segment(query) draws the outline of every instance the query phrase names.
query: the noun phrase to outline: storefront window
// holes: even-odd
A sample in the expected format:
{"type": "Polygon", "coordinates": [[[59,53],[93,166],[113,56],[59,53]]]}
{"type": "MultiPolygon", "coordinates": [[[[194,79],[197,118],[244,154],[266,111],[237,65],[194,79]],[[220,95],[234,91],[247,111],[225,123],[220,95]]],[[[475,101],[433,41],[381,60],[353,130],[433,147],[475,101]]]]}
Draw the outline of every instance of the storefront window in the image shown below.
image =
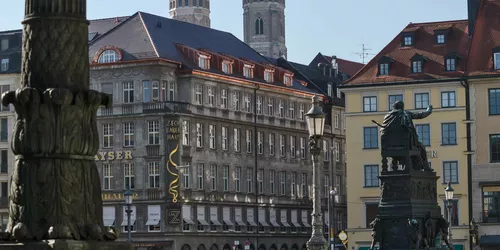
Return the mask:
{"type": "Polygon", "coordinates": [[[500,205],[500,186],[493,186],[491,187],[483,187],[483,223],[496,223],[500,222],[500,217],[499,213],[500,205]]]}

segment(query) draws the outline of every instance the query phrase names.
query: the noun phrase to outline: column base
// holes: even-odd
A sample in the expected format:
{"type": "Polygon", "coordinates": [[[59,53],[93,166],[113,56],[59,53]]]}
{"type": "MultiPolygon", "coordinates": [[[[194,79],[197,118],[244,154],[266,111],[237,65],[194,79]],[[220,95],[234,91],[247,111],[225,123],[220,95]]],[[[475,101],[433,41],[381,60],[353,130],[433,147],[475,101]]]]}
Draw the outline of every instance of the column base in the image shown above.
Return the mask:
{"type": "Polygon", "coordinates": [[[327,246],[327,242],[325,238],[322,236],[312,236],[306,243],[307,249],[310,250],[325,250],[327,246]]]}
{"type": "Polygon", "coordinates": [[[22,243],[10,242],[0,242],[0,249],[3,250],[69,250],[74,249],[81,250],[133,250],[132,244],[125,242],[101,241],[88,241],[66,240],[42,240],[44,241],[20,242],[22,243]]]}

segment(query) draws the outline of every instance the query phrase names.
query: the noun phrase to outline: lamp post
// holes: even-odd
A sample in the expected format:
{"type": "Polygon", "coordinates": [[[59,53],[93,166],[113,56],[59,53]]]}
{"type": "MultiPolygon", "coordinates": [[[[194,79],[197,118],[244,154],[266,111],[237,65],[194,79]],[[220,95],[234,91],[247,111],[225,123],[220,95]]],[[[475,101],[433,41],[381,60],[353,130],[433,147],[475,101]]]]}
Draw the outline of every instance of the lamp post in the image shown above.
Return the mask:
{"type": "Polygon", "coordinates": [[[329,201],[328,207],[329,221],[330,225],[329,230],[329,236],[328,240],[329,244],[331,250],[335,250],[335,228],[334,226],[335,220],[334,214],[335,216],[335,205],[337,193],[337,189],[335,188],[329,191],[329,197],[328,201],[329,201]]]}
{"type": "Polygon", "coordinates": [[[323,135],[324,129],[325,115],[319,106],[319,102],[318,98],[315,94],[312,98],[312,107],[305,116],[309,132],[310,140],[309,145],[313,163],[313,201],[312,224],[313,229],[311,237],[307,243],[306,242],[308,250],[324,250],[325,248],[326,241],[323,235],[323,222],[321,213],[320,184],[322,174],[320,171],[319,161],[318,159],[321,152],[320,141],[323,135]]]}
{"type": "Polygon", "coordinates": [[[452,250],[453,249],[452,237],[452,227],[451,229],[452,221],[451,223],[452,215],[451,217],[452,202],[454,194],[454,190],[451,186],[451,184],[449,181],[448,184],[446,188],[445,189],[445,197],[447,202],[448,220],[449,225],[448,230],[448,240],[452,250]]]}
{"type": "Polygon", "coordinates": [[[131,211],[132,199],[132,193],[129,189],[124,192],[124,196],[126,207],[127,205],[127,210],[125,211],[127,214],[127,221],[128,219],[127,225],[127,229],[128,235],[127,242],[132,242],[131,229],[131,217],[132,209],[131,211]]]}

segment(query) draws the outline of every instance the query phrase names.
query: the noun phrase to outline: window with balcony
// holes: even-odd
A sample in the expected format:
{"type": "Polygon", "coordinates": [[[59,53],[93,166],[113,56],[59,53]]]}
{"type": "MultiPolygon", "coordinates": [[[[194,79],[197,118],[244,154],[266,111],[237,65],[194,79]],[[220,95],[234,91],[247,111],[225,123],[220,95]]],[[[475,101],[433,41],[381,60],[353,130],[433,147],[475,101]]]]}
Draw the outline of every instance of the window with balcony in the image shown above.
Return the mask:
{"type": "Polygon", "coordinates": [[[270,170],[269,173],[269,190],[270,194],[273,194],[277,193],[275,191],[275,170],[270,170]]]}
{"type": "Polygon", "coordinates": [[[221,147],[223,151],[227,151],[228,149],[228,127],[221,127],[221,147]]]}
{"type": "Polygon", "coordinates": [[[234,128],[234,151],[237,152],[241,152],[241,140],[240,142],[241,135],[240,131],[242,131],[238,128],[234,128]]]}
{"type": "Polygon", "coordinates": [[[273,156],[274,154],[275,156],[275,134],[273,133],[269,133],[269,155],[273,156]]]}
{"type": "Polygon", "coordinates": [[[113,147],[114,143],[113,124],[103,124],[103,148],[109,148],[113,147]]]}
{"type": "Polygon", "coordinates": [[[216,129],[215,125],[210,124],[209,127],[209,148],[211,149],[215,149],[216,147],[216,140],[215,142],[216,134],[216,129]]]}
{"type": "Polygon", "coordinates": [[[197,177],[197,186],[198,190],[203,190],[204,188],[204,179],[205,175],[204,168],[204,163],[198,163],[197,166],[197,173],[196,171],[197,177]]]}
{"type": "Polygon", "coordinates": [[[489,89],[488,92],[488,101],[489,111],[489,115],[500,115],[500,88],[496,88],[492,89],[489,89]]]}
{"type": "Polygon", "coordinates": [[[235,175],[234,180],[235,188],[235,192],[241,192],[241,167],[235,167],[235,175]]]}
{"type": "Polygon", "coordinates": [[[183,145],[188,146],[190,145],[190,132],[190,125],[189,121],[183,121],[182,124],[183,141],[183,145]]]}
{"type": "Polygon", "coordinates": [[[130,122],[127,122],[123,124],[123,139],[124,147],[130,147],[134,146],[134,123],[130,122]]]}
{"type": "Polygon", "coordinates": [[[103,190],[112,190],[113,188],[113,180],[111,164],[107,163],[103,163],[102,167],[103,171],[103,190]]]}
{"type": "Polygon", "coordinates": [[[149,162],[148,165],[149,184],[149,188],[159,188],[160,186],[160,173],[159,162],[149,162]]]}
{"type": "MultiPolygon", "coordinates": [[[[169,81],[168,84],[168,101],[175,101],[176,99],[176,83],[174,82],[169,81]]],[[[162,89],[162,93],[164,89],[164,87],[163,86],[162,89]]],[[[167,100],[165,99],[167,98],[163,98],[163,101],[167,100]]],[[[162,94],[163,97],[166,94],[162,94]]],[[[164,82],[163,84],[165,85],[166,83],[164,82]]]]}
{"type": "Polygon", "coordinates": [[[229,166],[223,166],[223,191],[225,192],[229,191],[229,166]]]}
{"type": "Polygon", "coordinates": [[[196,147],[199,148],[203,148],[203,124],[201,123],[196,123],[196,147]]]}
{"type": "Polygon", "coordinates": [[[134,82],[124,82],[123,85],[123,103],[133,103],[134,101],[134,82]]]}
{"type": "Polygon", "coordinates": [[[483,186],[482,189],[482,202],[483,204],[482,223],[500,223],[500,186],[483,186]]]}
{"type": "Polygon", "coordinates": [[[217,190],[217,165],[215,164],[210,164],[210,178],[211,190],[213,191],[217,190]]]}
{"type": "Polygon", "coordinates": [[[363,97],[363,112],[376,112],[377,110],[377,97],[373,96],[368,96],[370,97],[363,97]]]}
{"type": "Polygon", "coordinates": [[[160,142],[159,135],[160,135],[159,130],[159,121],[157,120],[153,120],[155,121],[148,121],[148,145],[159,145],[159,140],[160,142]]]}
{"type": "Polygon", "coordinates": [[[135,188],[135,168],[133,163],[123,163],[124,168],[124,189],[126,190],[135,188]]]}
{"type": "Polygon", "coordinates": [[[441,130],[442,134],[442,145],[456,145],[457,143],[456,123],[442,123],[441,126],[442,126],[441,130]]]}

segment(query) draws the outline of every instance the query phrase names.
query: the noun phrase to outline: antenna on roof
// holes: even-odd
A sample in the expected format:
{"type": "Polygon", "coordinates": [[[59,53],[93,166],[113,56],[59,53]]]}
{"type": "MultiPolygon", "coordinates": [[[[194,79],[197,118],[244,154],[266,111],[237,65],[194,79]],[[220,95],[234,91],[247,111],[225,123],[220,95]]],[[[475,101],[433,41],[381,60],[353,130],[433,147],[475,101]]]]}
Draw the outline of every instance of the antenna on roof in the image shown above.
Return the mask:
{"type": "Polygon", "coordinates": [[[365,52],[371,50],[371,49],[366,48],[364,43],[363,45],[362,43],[362,52],[360,53],[352,53],[361,57],[359,58],[362,58],[362,63],[365,64],[365,59],[369,57],[368,56],[372,55],[376,55],[374,54],[365,52]]]}

